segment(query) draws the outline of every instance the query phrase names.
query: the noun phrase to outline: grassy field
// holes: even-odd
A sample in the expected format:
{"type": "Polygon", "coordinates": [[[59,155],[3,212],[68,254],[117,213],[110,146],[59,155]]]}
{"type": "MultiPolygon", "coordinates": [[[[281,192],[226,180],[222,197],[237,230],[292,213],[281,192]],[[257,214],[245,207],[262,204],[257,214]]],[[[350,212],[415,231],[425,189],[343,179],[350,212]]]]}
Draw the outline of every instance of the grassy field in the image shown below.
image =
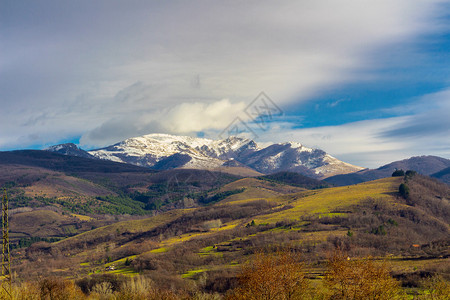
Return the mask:
{"type": "Polygon", "coordinates": [[[65,245],[63,244],[69,244],[75,241],[80,243],[80,241],[85,242],[91,241],[110,234],[114,234],[126,232],[133,233],[137,233],[141,232],[148,231],[160,225],[173,220],[182,215],[190,209],[180,210],[174,210],[151,217],[139,220],[133,220],[120,222],[110,225],[94,229],[76,236],[68,238],[55,244],[65,245]]]}
{"type": "MultiPolygon", "coordinates": [[[[264,224],[293,219],[299,220],[302,215],[318,214],[327,216],[336,215],[342,216],[342,213],[332,214],[334,210],[347,209],[351,206],[368,197],[381,200],[391,200],[400,182],[397,178],[390,178],[362,184],[348,188],[332,188],[308,191],[298,188],[302,192],[293,194],[274,197],[267,197],[268,195],[281,194],[273,191],[282,189],[277,185],[269,186],[273,189],[267,189],[267,183],[253,178],[246,178],[227,185],[222,189],[229,190],[244,187],[248,190],[254,189],[264,191],[266,197],[280,206],[289,205],[294,206],[290,209],[274,213],[264,214],[254,218],[256,224],[264,224]]],[[[223,249],[234,248],[233,252],[243,250],[238,246],[230,246],[239,243],[252,242],[253,240],[279,238],[295,232],[296,238],[289,243],[299,245],[320,243],[326,241],[329,235],[346,237],[347,230],[336,230],[333,225],[316,232],[301,232],[302,226],[300,222],[299,227],[289,228],[276,228],[227,240],[204,247],[197,250],[198,255],[202,257],[213,256],[223,259],[224,255],[232,257],[235,264],[239,264],[229,252],[223,249]]],[[[234,229],[238,226],[245,226],[245,220],[237,220],[232,222],[226,223],[217,228],[213,228],[205,232],[187,233],[161,240],[158,247],[146,253],[146,255],[163,255],[182,245],[196,240],[200,241],[204,239],[213,237],[218,233],[234,229]]],[[[200,267],[181,274],[182,278],[190,278],[212,268],[208,265],[201,265],[200,267]]],[[[229,199],[235,196],[241,197],[246,192],[229,197],[217,205],[224,205],[251,202],[251,199],[229,199]]],[[[220,267],[215,265],[215,269],[227,266],[232,262],[228,261],[220,267]]],[[[256,195],[247,193],[247,198],[256,195]]],[[[116,264],[120,266],[120,260],[116,264]]]]}
{"type": "Polygon", "coordinates": [[[295,194],[268,199],[279,204],[292,206],[292,208],[278,212],[261,216],[255,219],[255,223],[272,223],[289,220],[300,220],[304,215],[319,214],[325,214],[334,212],[347,210],[352,206],[357,204],[362,200],[370,198],[377,200],[392,200],[394,194],[398,191],[398,187],[402,178],[386,178],[352,186],[338,187],[302,192],[295,194]]]}
{"type": "Polygon", "coordinates": [[[281,195],[294,193],[306,190],[305,189],[286,185],[279,184],[253,178],[245,178],[233,182],[226,185],[219,190],[222,191],[229,191],[244,188],[244,192],[230,196],[220,202],[223,204],[230,202],[245,200],[250,199],[264,199],[276,197],[281,195]]]}
{"type": "Polygon", "coordinates": [[[263,174],[256,171],[247,167],[229,167],[224,166],[212,169],[212,171],[216,171],[230,174],[245,177],[254,177],[263,175],[263,174]]]}

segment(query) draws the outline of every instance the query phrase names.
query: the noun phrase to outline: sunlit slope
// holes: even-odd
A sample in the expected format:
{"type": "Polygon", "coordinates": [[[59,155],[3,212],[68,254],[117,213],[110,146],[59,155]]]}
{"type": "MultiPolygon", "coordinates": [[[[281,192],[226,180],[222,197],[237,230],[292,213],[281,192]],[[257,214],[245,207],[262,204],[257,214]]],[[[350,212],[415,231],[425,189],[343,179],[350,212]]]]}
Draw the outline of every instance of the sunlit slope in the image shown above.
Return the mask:
{"type": "MultiPolygon", "coordinates": [[[[39,243],[32,245],[25,256],[15,258],[24,262],[16,268],[18,273],[28,278],[33,278],[44,273],[66,277],[81,276],[97,273],[117,273],[132,276],[143,272],[156,281],[161,280],[161,270],[177,279],[195,279],[203,273],[219,275],[223,272],[233,274],[237,266],[246,262],[253,251],[269,247],[289,247],[300,251],[311,261],[324,259],[326,252],[342,242],[356,253],[372,253],[376,255],[396,255],[400,258],[409,257],[419,251],[433,259],[445,255],[445,245],[431,244],[433,253],[426,252],[428,243],[442,240],[448,230],[436,218],[442,219],[444,215],[440,212],[428,211],[425,204],[418,202],[413,206],[407,204],[405,198],[399,197],[398,188],[404,177],[382,179],[351,186],[311,190],[297,189],[295,193],[287,194],[289,187],[253,178],[239,180],[222,187],[223,191],[245,188],[243,193],[232,195],[243,197],[239,200],[225,199],[218,203],[196,208],[174,210],[141,220],[127,221],[95,229],[51,244],[39,243]],[[64,259],[58,261],[58,255],[50,269],[45,259],[54,259],[55,254],[64,253],[64,259]],[[265,193],[259,201],[255,197],[256,192],[265,193]],[[414,243],[423,248],[413,248],[414,243]],[[369,198],[375,201],[364,201],[369,198]]],[[[430,188],[434,183],[427,179],[421,186],[417,179],[409,179],[411,201],[430,194],[431,200],[448,198],[445,192],[430,188]],[[416,190],[423,194],[414,194],[416,190]]],[[[312,273],[323,276],[323,268],[320,264],[312,273]]]]}
{"type": "Polygon", "coordinates": [[[211,171],[214,171],[226,173],[239,176],[246,177],[251,177],[262,176],[263,174],[252,169],[247,167],[234,167],[222,166],[215,168],[211,169],[211,171]]]}
{"type": "Polygon", "coordinates": [[[138,233],[148,231],[158,226],[172,221],[185,213],[189,209],[180,209],[178,210],[174,210],[160,214],[156,216],[139,220],[124,221],[91,230],[55,243],[55,245],[66,247],[72,244],[85,243],[91,243],[95,244],[96,239],[111,235],[125,233],[123,232],[134,233],[138,233]]]}
{"type": "Polygon", "coordinates": [[[302,192],[294,194],[277,197],[269,200],[279,203],[281,205],[286,205],[291,208],[269,214],[259,216],[255,218],[255,222],[260,223],[274,223],[279,221],[294,220],[299,220],[302,216],[316,214],[324,213],[324,214],[342,211],[347,209],[360,201],[368,198],[388,200],[392,198],[394,193],[398,192],[398,187],[401,182],[402,178],[395,177],[391,177],[350,186],[329,188],[302,192]]]}
{"type": "Polygon", "coordinates": [[[231,202],[244,200],[255,199],[263,199],[272,198],[287,194],[295,193],[306,190],[305,189],[297,187],[275,183],[257,179],[255,178],[245,178],[230,183],[222,187],[219,191],[229,191],[241,189],[245,190],[241,193],[235,194],[228,197],[220,202],[223,204],[231,202]]]}
{"type": "MultiPolygon", "coordinates": [[[[344,210],[348,210],[350,206],[356,204],[360,201],[368,198],[377,199],[390,200],[398,190],[401,179],[395,178],[387,178],[348,187],[341,187],[316,190],[306,190],[299,188],[270,183],[253,178],[245,178],[226,185],[221,190],[231,190],[244,187],[247,189],[242,193],[230,196],[216,205],[231,205],[242,204],[260,199],[267,199],[268,201],[280,204],[272,209],[279,212],[257,215],[254,219],[257,224],[266,223],[275,223],[279,221],[292,220],[299,220],[303,215],[326,214],[344,210]],[[296,191],[302,191],[292,194],[281,195],[287,193],[290,188],[296,191]],[[292,208],[279,211],[282,207],[292,206],[292,208]],[[278,195],[278,196],[270,198],[269,195],[278,195]]],[[[213,235],[217,231],[231,230],[238,226],[244,226],[250,219],[245,218],[220,225],[220,229],[216,228],[201,232],[191,232],[160,240],[159,246],[151,252],[157,253],[166,251],[175,244],[179,244],[191,240],[213,235]]],[[[169,222],[175,219],[178,211],[173,211],[141,221],[139,222],[149,222],[152,224],[162,224],[166,221],[169,222]]],[[[97,230],[97,234],[103,231],[103,234],[116,231],[115,226],[120,226],[122,231],[125,224],[138,224],[136,220],[131,222],[123,222],[97,230]]],[[[314,235],[309,238],[318,239],[324,239],[331,232],[321,232],[322,237],[314,235]]]]}

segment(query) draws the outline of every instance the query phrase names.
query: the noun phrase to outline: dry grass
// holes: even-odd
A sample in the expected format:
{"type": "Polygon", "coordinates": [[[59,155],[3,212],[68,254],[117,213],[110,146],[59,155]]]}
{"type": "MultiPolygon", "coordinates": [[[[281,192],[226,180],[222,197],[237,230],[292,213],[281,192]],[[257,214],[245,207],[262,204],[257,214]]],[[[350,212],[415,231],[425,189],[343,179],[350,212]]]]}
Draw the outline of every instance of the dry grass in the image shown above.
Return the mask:
{"type": "Polygon", "coordinates": [[[37,236],[44,237],[65,235],[62,227],[66,224],[74,224],[74,219],[66,215],[63,215],[54,211],[48,210],[35,210],[35,211],[19,213],[15,214],[10,217],[10,229],[13,237],[15,233],[21,233],[30,236],[37,236]]]}
{"type": "Polygon", "coordinates": [[[447,258],[422,258],[424,259],[414,258],[390,257],[387,260],[391,268],[394,273],[405,273],[418,272],[431,269],[438,268],[443,268],[450,269],[450,260],[447,258]]]}
{"type": "Polygon", "coordinates": [[[167,212],[151,217],[139,220],[135,220],[119,222],[114,224],[94,229],[88,232],[82,233],[76,236],[68,238],[62,241],[55,243],[63,246],[66,244],[81,242],[85,242],[109,235],[126,232],[133,233],[143,232],[151,230],[158,226],[174,220],[178,217],[191,210],[189,209],[180,209],[178,210],[174,210],[167,212]]]}
{"type": "Polygon", "coordinates": [[[211,171],[214,171],[226,173],[239,176],[246,177],[251,177],[262,176],[263,174],[256,171],[250,168],[246,167],[226,167],[222,166],[217,168],[211,169],[211,171]]]}
{"type": "Polygon", "coordinates": [[[30,186],[24,188],[25,194],[27,196],[34,197],[38,196],[47,197],[58,197],[77,196],[81,195],[86,196],[97,196],[114,195],[111,191],[101,186],[95,184],[86,180],[66,175],[62,173],[52,172],[51,174],[40,180],[35,182],[30,186]]]}
{"type": "Polygon", "coordinates": [[[378,180],[372,181],[352,186],[338,187],[309,191],[273,198],[268,200],[278,203],[292,206],[292,208],[274,213],[261,216],[255,219],[255,223],[274,223],[287,220],[300,220],[303,216],[307,215],[329,213],[339,210],[345,210],[352,206],[369,197],[378,200],[392,200],[394,195],[398,190],[398,186],[402,179],[400,178],[385,178],[378,180]]]}
{"type": "Polygon", "coordinates": [[[306,190],[302,188],[279,184],[253,178],[245,178],[233,182],[226,185],[219,190],[222,191],[229,191],[238,189],[245,188],[244,192],[237,194],[233,195],[220,202],[223,204],[232,202],[245,200],[252,199],[263,199],[276,197],[281,195],[299,192],[306,190]]]}
{"type": "MultiPolygon", "coordinates": [[[[411,230],[410,223],[405,223],[402,218],[395,210],[405,210],[406,205],[404,199],[396,197],[401,178],[388,178],[351,186],[303,191],[288,195],[278,185],[250,178],[232,183],[223,188],[231,190],[245,186],[248,197],[257,192],[275,195],[267,200],[275,205],[257,199],[225,200],[225,204],[220,203],[206,207],[186,210],[174,210],[149,218],[139,220],[120,222],[110,226],[102,227],[55,244],[66,248],[81,242],[96,241],[108,235],[112,238],[89,246],[63,258],[67,263],[54,264],[53,269],[59,269],[61,274],[70,273],[105,272],[105,266],[114,264],[118,270],[109,273],[136,275],[138,270],[164,285],[190,285],[194,281],[200,286],[204,277],[216,279],[208,279],[211,285],[221,285],[215,291],[222,291],[236,273],[236,266],[242,265],[253,254],[262,249],[269,253],[278,247],[283,247],[302,253],[302,257],[312,265],[307,268],[316,281],[321,281],[325,268],[324,261],[328,252],[344,245],[352,257],[393,253],[377,245],[395,244],[394,233],[402,234],[401,230],[411,230]],[[370,232],[371,227],[381,224],[386,225],[387,235],[378,235],[370,232]],[[70,263],[76,262],[81,271],[69,269],[70,263]],[[397,221],[398,225],[389,225],[390,217],[397,221]],[[349,227],[354,234],[351,238],[348,234],[349,227]],[[365,227],[357,227],[360,221],[365,227]],[[368,241],[375,241],[370,244],[364,245],[368,241]],[[380,249],[386,252],[375,252],[380,249]],[[82,263],[89,261],[88,265],[82,263]],[[219,283],[224,278],[224,283],[219,283]]],[[[444,259],[422,260],[393,258],[389,260],[395,272],[409,272],[426,269],[427,264],[435,268],[445,263],[444,259]]],[[[42,255],[37,255],[32,263],[40,266],[39,259],[46,260],[42,255]]],[[[407,206],[416,210],[420,208],[407,206]]]]}
{"type": "Polygon", "coordinates": [[[94,220],[93,218],[85,215],[76,214],[72,213],[71,215],[75,217],[81,221],[86,221],[88,222],[94,220]]]}

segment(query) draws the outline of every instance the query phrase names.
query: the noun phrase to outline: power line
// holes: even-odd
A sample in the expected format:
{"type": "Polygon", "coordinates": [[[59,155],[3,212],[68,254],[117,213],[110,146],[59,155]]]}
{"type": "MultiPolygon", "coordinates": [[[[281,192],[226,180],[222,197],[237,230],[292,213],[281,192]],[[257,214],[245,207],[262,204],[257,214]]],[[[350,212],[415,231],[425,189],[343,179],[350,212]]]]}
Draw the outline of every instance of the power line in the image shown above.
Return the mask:
{"type": "Polygon", "coordinates": [[[12,287],[11,266],[10,254],[9,231],[8,208],[8,201],[7,192],[5,188],[4,190],[2,204],[2,264],[2,287],[11,300],[12,298],[12,287]]]}

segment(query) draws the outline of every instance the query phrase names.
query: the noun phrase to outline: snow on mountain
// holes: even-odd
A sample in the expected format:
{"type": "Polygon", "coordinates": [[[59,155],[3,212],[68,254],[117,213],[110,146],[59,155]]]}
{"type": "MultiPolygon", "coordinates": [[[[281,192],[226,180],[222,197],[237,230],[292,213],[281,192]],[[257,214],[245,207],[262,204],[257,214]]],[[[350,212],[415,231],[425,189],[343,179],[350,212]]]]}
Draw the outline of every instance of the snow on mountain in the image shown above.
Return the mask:
{"type": "Polygon", "coordinates": [[[65,155],[68,155],[81,157],[93,159],[96,158],[87,152],[81,149],[74,144],[72,143],[67,143],[65,144],[61,144],[50,147],[44,150],[48,151],[53,152],[65,155]]]}
{"type": "Polygon", "coordinates": [[[187,168],[197,168],[201,169],[221,166],[224,162],[224,160],[234,156],[238,153],[240,148],[244,147],[252,141],[232,137],[225,140],[216,141],[208,139],[183,136],[176,136],[165,134],[152,134],[139,137],[131,138],[117,144],[101,149],[88,152],[97,158],[111,160],[118,162],[130,163],[142,166],[151,167],[161,160],[176,154],[183,154],[191,157],[184,167],[187,168]]]}
{"type": "Polygon", "coordinates": [[[293,142],[274,144],[261,148],[252,140],[236,137],[231,137],[221,140],[215,140],[183,136],[177,136],[166,134],[151,134],[128,139],[114,145],[97,150],[89,151],[89,154],[97,158],[161,169],[182,168],[209,169],[216,168],[228,163],[230,160],[234,160],[259,172],[268,174],[280,171],[291,171],[318,178],[323,178],[339,174],[344,174],[358,171],[364,169],[341,161],[327,154],[322,150],[308,148],[299,143],[293,142]]]}

